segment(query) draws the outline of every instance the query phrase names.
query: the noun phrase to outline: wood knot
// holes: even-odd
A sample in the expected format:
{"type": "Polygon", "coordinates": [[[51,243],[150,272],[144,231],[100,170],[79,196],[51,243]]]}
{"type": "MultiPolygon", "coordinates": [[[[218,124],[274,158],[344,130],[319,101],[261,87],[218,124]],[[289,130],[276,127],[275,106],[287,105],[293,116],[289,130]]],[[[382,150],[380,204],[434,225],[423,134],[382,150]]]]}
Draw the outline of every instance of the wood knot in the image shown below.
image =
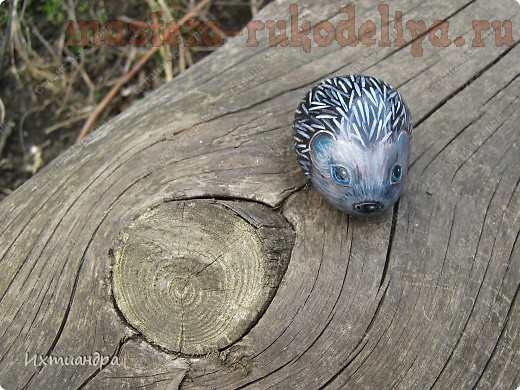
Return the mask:
{"type": "Polygon", "coordinates": [[[205,354],[227,347],[242,337],[254,324],[263,313],[273,297],[287,267],[294,240],[294,231],[285,219],[269,207],[251,202],[203,200],[164,203],[138,217],[122,231],[114,250],[114,260],[112,276],[113,290],[116,304],[128,323],[140,332],[149,342],[171,351],[191,355],[205,354]]]}

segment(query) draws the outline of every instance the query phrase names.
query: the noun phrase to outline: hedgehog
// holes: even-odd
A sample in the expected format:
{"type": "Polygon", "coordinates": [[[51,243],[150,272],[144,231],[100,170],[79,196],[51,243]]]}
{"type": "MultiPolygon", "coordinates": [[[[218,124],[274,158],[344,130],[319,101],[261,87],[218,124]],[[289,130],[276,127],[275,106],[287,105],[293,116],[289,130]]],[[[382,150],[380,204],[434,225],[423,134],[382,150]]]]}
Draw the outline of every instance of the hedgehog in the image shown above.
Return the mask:
{"type": "Polygon", "coordinates": [[[407,175],[412,129],[411,115],[408,107],[398,91],[382,80],[366,75],[347,75],[324,80],[309,91],[296,110],[294,121],[294,144],[299,164],[314,188],[327,200],[338,209],[352,215],[364,216],[383,212],[393,206],[401,196],[405,179],[407,175]]]}

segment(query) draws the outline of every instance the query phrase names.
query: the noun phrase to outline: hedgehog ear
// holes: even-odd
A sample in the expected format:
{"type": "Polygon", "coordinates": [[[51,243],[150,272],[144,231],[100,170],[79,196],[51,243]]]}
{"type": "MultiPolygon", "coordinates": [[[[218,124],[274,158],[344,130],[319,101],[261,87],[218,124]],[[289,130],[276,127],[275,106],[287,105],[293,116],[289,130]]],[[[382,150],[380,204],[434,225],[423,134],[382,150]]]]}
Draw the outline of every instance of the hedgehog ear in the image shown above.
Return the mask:
{"type": "Polygon", "coordinates": [[[402,131],[399,135],[397,140],[397,144],[398,144],[400,150],[407,150],[409,146],[410,139],[409,135],[406,131],[402,131]]]}
{"type": "Polygon", "coordinates": [[[320,166],[326,164],[330,161],[332,146],[335,141],[335,137],[331,133],[324,131],[320,131],[315,133],[310,142],[310,153],[312,162],[316,165],[320,166]]]}
{"type": "Polygon", "coordinates": [[[396,144],[398,148],[398,152],[400,163],[404,165],[405,167],[405,172],[407,171],[408,167],[409,156],[410,140],[410,136],[406,131],[402,131],[399,135],[396,144]]]}

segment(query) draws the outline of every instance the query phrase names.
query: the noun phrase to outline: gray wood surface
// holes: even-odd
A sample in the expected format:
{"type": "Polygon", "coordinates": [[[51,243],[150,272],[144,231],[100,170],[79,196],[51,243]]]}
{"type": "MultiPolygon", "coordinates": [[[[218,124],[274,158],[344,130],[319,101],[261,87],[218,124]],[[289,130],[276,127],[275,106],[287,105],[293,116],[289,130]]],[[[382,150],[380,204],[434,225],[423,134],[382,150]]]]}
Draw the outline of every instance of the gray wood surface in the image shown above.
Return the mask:
{"type": "MultiPolygon", "coordinates": [[[[309,54],[296,47],[270,48],[262,35],[258,47],[244,47],[244,36],[239,36],[172,82],[168,83],[92,134],[85,142],[70,149],[0,203],[0,385],[7,389],[228,389],[237,388],[318,389],[514,389],[520,385],[520,305],[518,301],[520,274],[520,159],[519,146],[520,47],[471,47],[439,49],[425,43],[422,57],[412,57],[410,47],[314,47],[309,54]],[[243,338],[222,350],[194,358],[174,354],[151,345],[127,323],[115,305],[112,289],[110,250],[120,233],[136,218],[163,201],[206,199],[239,199],[272,207],[289,221],[296,235],[288,267],[271,303],[243,338]],[[407,189],[394,213],[367,221],[353,219],[331,208],[306,186],[292,150],[292,120],[295,107],[308,88],[326,76],[365,72],[382,78],[397,87],[410,105],[415,124],[412,163],[407,189]],[[27,356],[81,356],[95,353],[121,359],[122,365],[25,365],[27,356]]],[[[435,20],[448,20],[451,35],[472,37],[471,21],[482,19],[512,20],[514,27],[520,25],[520,7],[516,1],[395,0],[390,7],[432,25],[435,20]]],[[[311,0],[298,2],[302,17],[313,22],[342,20],[337,3],[311,0]]],[[[263,20],[287,17],[289,1],[275,1],[257,16],[263,20]]],[[[373,1],[356,2],[359,21],[379,17],[373,1]]]]}
{"type": "Polygon", "coordinates": [[[211,201],[190,201],[168,202],[145,212],[120,234],[114,253],[114,262],[112,270],[114,299],[125,320],[153,344],[171,351],[188,355],[204,355],[227,347],[242,337],[263,313],[273,297],[288,264],[294,239],[294,232],[288,222],[268,207],[255,203],[211,201]]]}

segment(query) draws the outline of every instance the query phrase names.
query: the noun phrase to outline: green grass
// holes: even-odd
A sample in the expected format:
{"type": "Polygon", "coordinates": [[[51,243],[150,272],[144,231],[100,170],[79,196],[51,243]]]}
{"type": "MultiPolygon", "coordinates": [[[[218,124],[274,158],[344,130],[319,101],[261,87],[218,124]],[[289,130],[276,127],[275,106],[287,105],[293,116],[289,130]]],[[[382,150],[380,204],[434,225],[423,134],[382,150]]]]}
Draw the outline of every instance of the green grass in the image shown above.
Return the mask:
{"type": "Polygon", "coordinates": [[[62,0],[46,0],[39,6],[39,10],[43,15],[48,22],[54,25],[62,25],[64,21],[66,16],[66,12],[62,5],[62,0]]]}

